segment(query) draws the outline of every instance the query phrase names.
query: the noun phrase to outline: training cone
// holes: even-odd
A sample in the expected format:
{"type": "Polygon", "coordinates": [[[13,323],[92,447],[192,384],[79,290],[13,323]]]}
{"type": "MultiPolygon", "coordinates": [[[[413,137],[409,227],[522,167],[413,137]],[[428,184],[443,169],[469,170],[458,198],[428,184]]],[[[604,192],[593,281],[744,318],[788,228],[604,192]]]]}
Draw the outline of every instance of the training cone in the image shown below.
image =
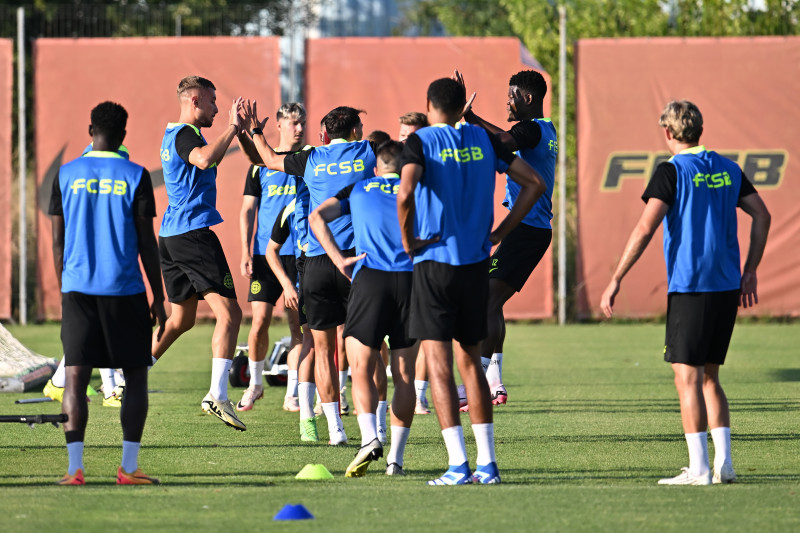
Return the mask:
{"type": "Polygon", "coordinates": [[[296,475],[296,479],[303,480],[326,480],[333,479],[333,476],[323,464],[308,464],[296,475]]]}
{"type": "Polygon", "coordinates": [[[286,504],[275,516],[272,520],[296,520],[313,519],[314,517],[307,508],[301,504],[294,505],[286,504]]]}

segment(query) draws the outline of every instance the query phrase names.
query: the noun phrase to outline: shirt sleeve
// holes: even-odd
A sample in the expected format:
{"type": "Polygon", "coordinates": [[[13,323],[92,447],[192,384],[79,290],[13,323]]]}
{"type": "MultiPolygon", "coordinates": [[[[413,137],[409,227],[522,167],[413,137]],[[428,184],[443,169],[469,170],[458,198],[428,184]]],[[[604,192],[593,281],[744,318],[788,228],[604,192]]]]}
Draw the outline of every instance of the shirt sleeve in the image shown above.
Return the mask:
{"type": "Polygon", "coordinates": [[[741,198],[753,194],[757,193],[757,192],[754,186],[747,176],[742,172],[742,179],[739,194],[739,198],[741,198]]]}
{"type": "Polygon", "coordinates": [[[252,196],[260,198],[262,194],[262,190],[260,176],[260,168],[254,165],[250,165],[246,177],[244,191],[243,195],[252,196]]]}
{"type": "Polygon", "coordinates": [[[154,218],[156,215],[156,208],[151,178],[149,172],[143,168],[142,176],[134,195],[133,210],[134,216],[141,217],[147,217],[154,218]]]}
{"type": "Polygon", "coordinates": [[[292,217],[283,215],[288,206],[280,212],[273,225],[270,239],[278,244],[283,245],[289,238],[291,231],[290,225],[292,217]]]}
{"type": "Polygon", "coordinates": [[[286,155],[284,162],[284,172],[287,174],[297,176],[304,176],[307,162],[314,149],[310,149],[286,155]]]}
{"type": "MultiPolygon", "coordinates": [[[[503,161],[506,165],[510,166],[516,156],[511,150],[502,143],[498,136],[487,132],[490,141],[497,158],[498,159],[503,161]]],[[[504,169],[500,171],[506,170],[504,169]]]]}
{"type": "Polygon", "coordinates": [[[650,198],[656,198],[663,201],[671,206],[675,200],[677,189],[677,169],[671,162],[662,162],[655,170],[642,196],[642,200],[646,203],[650,198]]]}
{"type": "Polygon", "coordinates": [[[346,187],[340,191],[335,196],[336,199],[340,201],[347,199],[348,199],[354,188],[355,184],[349,185],[351,186],[346,187]]]}
{"type": "Polygon", "coordinates": [[[514,140],[518,149],[533,149],[538,145],[541,139],[541,126],[536,122],[531,120],[518,122],[514,125],[509,132],[509,133],[514,140]]]}
{"type": "Polygon", "coordinates": [[[62,196],[60,187],[59,174],[57,173],[53,181],[53,185],[52,185],[50,202],[48,210],[48,215],[63,216],[62,196]]]}
{"type": "Polygon", "coordinates": [[[351,209],[350,200],[348,196],[347,198],[339,199],[340,207],[340,216],[348,215],[351,214],[351,209]]]}
{"type": "Polygon", "coordinates": [[[177,133],[175,140],[175,150],[180,158],[187,163],[189,163],[189,156],[192,150],[198,147],[202,147],[206,145],[201,136],[191,127],[185,126],[177,133]]]}
{"type": "Polygon", "coordinates": [[[401,156],[401,167],[410,164],[417,164],[425,168],[425,158],[423,150],[422,141],[416,133],[412,133],[406,140],[401,156]]]}

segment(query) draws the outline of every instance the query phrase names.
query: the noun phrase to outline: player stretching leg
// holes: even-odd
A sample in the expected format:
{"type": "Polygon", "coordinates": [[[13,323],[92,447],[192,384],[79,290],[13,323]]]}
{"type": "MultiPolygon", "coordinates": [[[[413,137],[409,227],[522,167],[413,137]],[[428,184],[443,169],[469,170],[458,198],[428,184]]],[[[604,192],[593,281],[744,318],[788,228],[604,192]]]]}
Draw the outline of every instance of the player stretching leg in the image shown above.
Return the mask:
{"type": "Polygon", "coordinates": [[[480,365],[480,343],[486,336],[486,313],[489,287],[486,273],[491,245],[501,240],[515,227],[545,190],[544,183],[533,169],[482,128],[458,123],[466,103],[464,86],[451,79],[439,79],[430,84],[427,95],[427,112],[431,126],[415,132],[406,141],[398,202],[398,214],[405,250],[413,255],[414,265],[409,335],[420,339],[426,354],[433,398],[449,457],[449,469],[439,478],[428,482],[433,485],[452,485],[476,482],[497,484],[500,480],[494,450],[494,430],[489,387],[480,365]],[[491,232],[495,171],[507,172],[522,186],[517,202],[497,228],[491,232]],[[471,473],[467,459],[453,372],[454,341],[455,357],[471,408],[470,417],[478,449],[477,470],[471,473]],[[417,239],[430,239],[436,237],[441,240],[416,250],[417,239]]]}
{"type": "MultiPolygon", "coordinates": [[[[506,147],[515,152],[539,173],[545,182],[546,191],[522,220],[500,244],[492,256],[489,268],[488,334],[481,347],[482,363],[491,389],[493,405],[506,404],[507,392],[502,379],[503,346],[505,337],[504,305],[515,293],[520,291],[550,245],[552,238],[552,197],[558,148],[556,131],[549,118],[543,118],[543,100],[548,88],[542,75],[535,71],[522,71],[510,77],[506,105],[509,122],[516,122],[509,131],[505,131],[483,119],[470,110],[463,116],[467,122],[478,125],[497,136],[506,147]]],[[[517,200],[520,187],[507,175],[504,206],[511,210],[517,200]]],[[[463,84],[463,76],[456,70],[455,79],[463,84]]]]}

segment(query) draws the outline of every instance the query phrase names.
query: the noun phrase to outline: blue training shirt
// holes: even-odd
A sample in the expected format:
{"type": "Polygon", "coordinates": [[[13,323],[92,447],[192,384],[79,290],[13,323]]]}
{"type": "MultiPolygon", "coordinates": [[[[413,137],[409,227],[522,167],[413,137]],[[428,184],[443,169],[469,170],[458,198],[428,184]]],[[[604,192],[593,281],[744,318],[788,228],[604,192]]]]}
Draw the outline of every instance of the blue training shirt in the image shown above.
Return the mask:
{"type": "MultiPolygon", "coordinates": [[[[558,152],[558,146],[556,130],[552,122],[549,118],[531,120],[539,126],[541,133],[539,141],[534,147],[523,146],[518,142],[519,149],[516,154],[527,162],[542,178],[546,186],[546,192],[539,198],[530,211],[521,222],[529,226],[546,229],[551,229],[552,209],[552,197],[555,179],[555,169],[558,152]]],[[[510,177],[506,176],[506,193],[503,204],[510,210],[515,203],[521,189],[520,185],[513,181],[510,177]]],[[[514,135],[514,127],[510,133],[514,135]]]]}
{"type": "Polygon", "coordinates": [[[179,157],[175,147],[175,140],[178,133],[186,127],[192,128],[199,138],[203,145],[207,144],[199,129],[193,125],[180,123],[171,123],[167,125],[161,148],[161,157],[164,181],[167,192],[169,204],[164,214],[159,234],[163,237],[178,235],[197,229],[205,228],[222,222],[223,220],[216,208],[216,184],[217,168],[216,163],[203,171],[179,157]]]}
{"type": "MultiPolygon", "coordinates": [[[[58,182],[65,225],[65,235],[62,280],[62,293],[80,292],[85,294],[103,296],[123,296],[143,293],[145,289],[139,265],[138,236],[134,221],[136,196],[144,175],[149,177],[144,168],[113,152],[92,151],[60,167],[58,182]]],[[[152,198],[152,184],[148,192],[152,198]]]]}
{"type": "MultiPolygon", "coordinates": [[[[244,194],[259,198],[257,206],[257,225],[253,247],[253,255],[264,255],[269,241],[274,223],[289,203],[295,200],[296,190],[296,181],[295,177],[280,171],[270,170],[264,167],[251,166],[246,180],[244,194]]],[[[286,241],[279,251],[279,255],[294,255],[294,242],[286,241]]]]}
{"type": "Polygon", "coordinates": [[[421,179],[415,190],[416,213],[415,218],[415,233],[421,240],[439,236],[441,240],[417,251],[414,257],[414,264],[430,260],[455,266],[473,264],[488,258],[492,247],[489,238],[493,222],[493,198],[495,183],[495,172],[505,172],[515,156],[494,137],[478,126],[460,123],[455,127],[444,124],[437,124],[418,130],[407,139],[403,154],[404,164],[415,163],[424,167],[421,179]]]}
{"type": "Polygon", "coordinates": [[[397,196],[400,178],[398,174],[391,173],[362,180],[353,185],[349,198],[340,199],[342,215],[351,214],[355,246],[357,256],[366,251],[366,257],[355,264],[353,274],[354,278],[360,268],[364,266],[373,269],[390,272],[413,271],[413,262],[403,248],[401,232],[397,215],[397,196]]]}

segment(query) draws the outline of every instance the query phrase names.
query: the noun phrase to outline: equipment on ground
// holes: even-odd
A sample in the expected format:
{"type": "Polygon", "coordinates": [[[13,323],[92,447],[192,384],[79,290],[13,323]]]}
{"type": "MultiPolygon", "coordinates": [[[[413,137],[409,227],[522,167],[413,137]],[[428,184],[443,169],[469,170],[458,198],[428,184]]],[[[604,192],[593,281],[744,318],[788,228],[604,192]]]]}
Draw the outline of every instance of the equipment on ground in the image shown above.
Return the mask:
{"type": "MultiPolygon", "coordinates": [[[[285,336],[275,343],[272,351],[265,361],[264,369],[262,373],[268,385],[280,387],[286,386],[288,378],[288,354],[291,347],[291,337],[285,336]]],[[[248,345],[238,345],[234,356],[229,375],[229,384],[234,387],[248,387],[250,381],[249,358],[248,360],[249,349],[248,345]]]]}
{"type": "Polygon", "coordinates": [[[68,414],[63,414],[49,415],[0,415],[0,422],[27,423],[32,429],[37,424],[52,423],[56,428],[61,423],[68,421],[68,414]]]}
{"type": "Polygon", "coordinates": [[[38,354],[28,349],[21,343],[0,323],[0,392],[25,392],[42,387],[52,375],[57,365],[57,361],[38,354]]]}

